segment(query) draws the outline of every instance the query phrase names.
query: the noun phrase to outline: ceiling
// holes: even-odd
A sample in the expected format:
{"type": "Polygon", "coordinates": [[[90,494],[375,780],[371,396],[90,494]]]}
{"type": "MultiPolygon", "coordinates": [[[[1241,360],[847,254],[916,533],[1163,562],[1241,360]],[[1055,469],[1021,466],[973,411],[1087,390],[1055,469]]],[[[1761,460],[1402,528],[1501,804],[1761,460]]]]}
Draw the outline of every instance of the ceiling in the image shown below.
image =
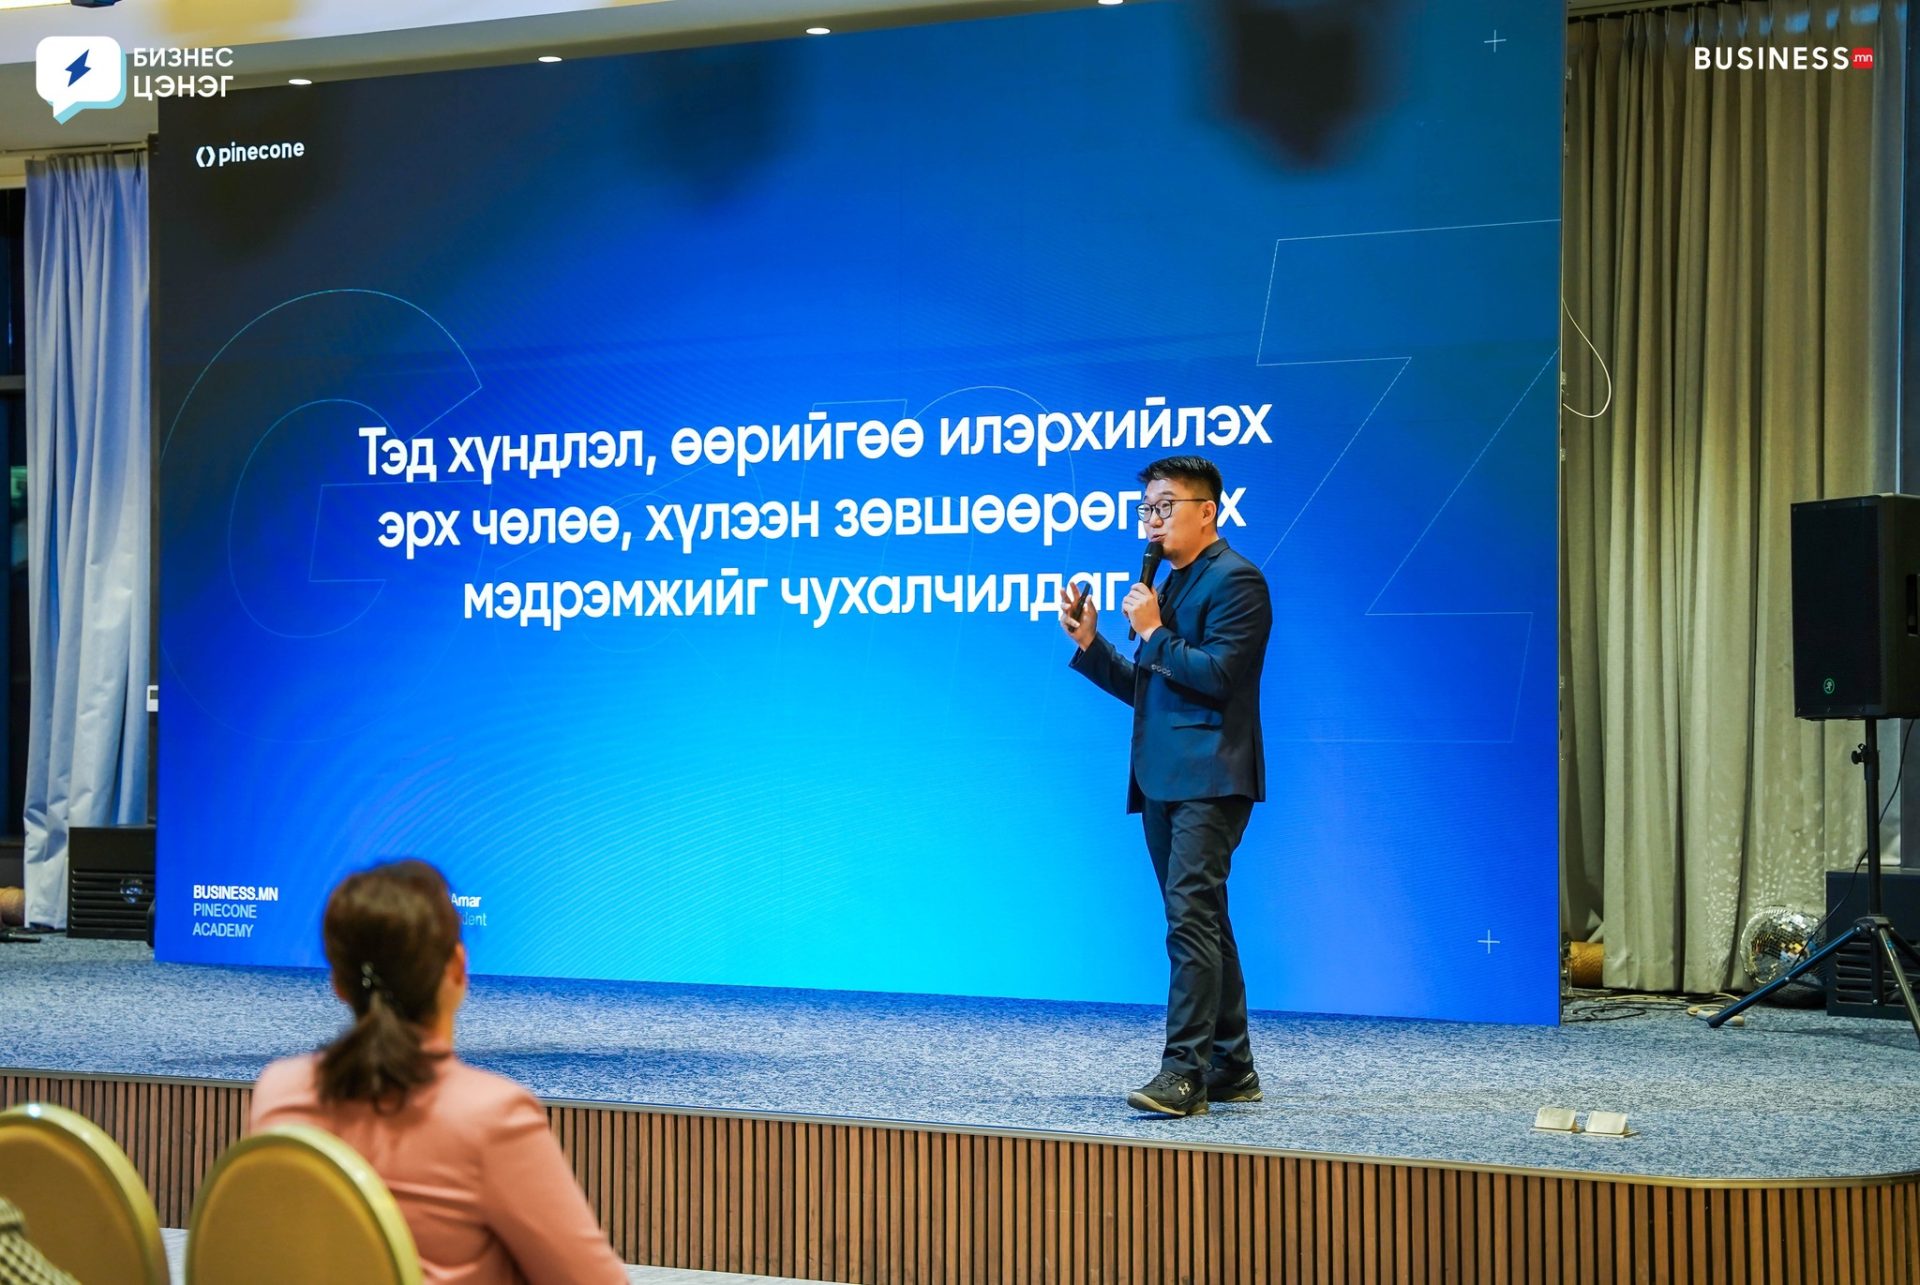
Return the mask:
{"type": "Polygon", "coordinates": [[[0,183],[23,172],[26,156],[51,150],[142,141],[158,127],[155,103],[131,97],[115,109],[82,111],[64,124],[57,123],[34,85],[33,50],[44,35],[111,35],[126,49],[168,46],[231,46],[235,89],[282,83],[292,75],[319,81],[502,64],[550,53],[572,58],[683,46],[803,36],[805,27],[825,24],[837,34],[880,27],[1077,7],[1092,0],[685,0],[417,0],[404,6],[382,0],[128,0],[107,10],[61,7],[0,11],[0,183]],[[396,14],[420,25],[393,29],[396,14]]]}

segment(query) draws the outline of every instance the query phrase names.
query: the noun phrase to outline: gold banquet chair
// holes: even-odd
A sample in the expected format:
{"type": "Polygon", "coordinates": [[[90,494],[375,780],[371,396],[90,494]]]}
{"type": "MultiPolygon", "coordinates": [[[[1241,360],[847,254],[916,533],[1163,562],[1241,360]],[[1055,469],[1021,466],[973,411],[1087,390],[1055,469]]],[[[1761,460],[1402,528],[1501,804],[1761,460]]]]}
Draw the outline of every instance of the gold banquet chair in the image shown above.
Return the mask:
{"type": "Polygon", "coordinates": [[[130,1285],[168,1285],[168,1267],[154,1203],[127,1155],[104,1131],[80,1114],[54,1105],[31,1103],[0,1112],[0,1194],[22,1211],[31,1243],[47,1259],[82,1282],[126,1282],[130,1285]]]}
{"type": "Polygon", "coordinates": [[[422,1278],[417,1252],[408,1227],[384,1182],[352,1147],[332,1135],[304,1125],[267,1129],[236,1142],[220,1157],[199,1190],[192,1209],[185,1259],[187,1285],[251,1285],[268,1280],[284,1285],[318,1285],[349,1281],[359,1285],[420,1285],[422,1278]]]}

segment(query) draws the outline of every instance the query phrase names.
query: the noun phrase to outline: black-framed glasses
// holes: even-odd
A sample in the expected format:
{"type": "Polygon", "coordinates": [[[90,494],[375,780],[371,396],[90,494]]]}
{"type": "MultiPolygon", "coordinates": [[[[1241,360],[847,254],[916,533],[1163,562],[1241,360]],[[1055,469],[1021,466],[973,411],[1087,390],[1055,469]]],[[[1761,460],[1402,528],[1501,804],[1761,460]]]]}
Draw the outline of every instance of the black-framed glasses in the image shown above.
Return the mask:
{"type": "Polygon", "coordinates": [[[1170,519],[1173,513],[1173,505],[1184,502],[1189,503],[1212,502],[1211,497],[1198,498],[1185,497],[1165,499],[1157,502],[1140,503],[1136,510],[1138,518],[1144,522],[1156,516],[1163,521],[1170,519]]]}

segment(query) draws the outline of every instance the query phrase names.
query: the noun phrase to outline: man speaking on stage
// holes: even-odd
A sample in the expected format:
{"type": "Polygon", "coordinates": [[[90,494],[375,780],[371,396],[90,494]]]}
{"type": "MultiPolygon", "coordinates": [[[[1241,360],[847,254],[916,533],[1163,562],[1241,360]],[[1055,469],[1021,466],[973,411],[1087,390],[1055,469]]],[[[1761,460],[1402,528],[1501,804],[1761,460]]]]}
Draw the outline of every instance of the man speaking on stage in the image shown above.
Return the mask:
{"type": "Polygon", "coordinates": [[[1147,848],[1164,899],[1170,972],[1165,1045],[1159,1074],[1126,1098],[1136,1109],[1176,1116],[1207,1113],[1209,1102],[1256,1102],[1262,1095],[1248,1039],[1245,986],[1228,910],[1227,884],[1232,860],[1255,803],[1264,799],[1264,760],[1259,704],[1261,676],[1273,618],[1268,589],[1261,569],[1230,548],[1216,532],[1223,480],[1216,465],[1199,456],[1175,456],[1152,463],[1138,475],[1146,487],[1139,513],[1150,541],[1142,572],[1121,606],[1140,642],[1132,662],[1097,632],[1098,611],[1084,593],[1062,590],[1060,623],[1078,647],[1070,666],[1133,708],[1128,811],[1141,813],[1147,848]],[[1150,583],[1162,555],[1173,568],[1157,596],[1150,583]]]}

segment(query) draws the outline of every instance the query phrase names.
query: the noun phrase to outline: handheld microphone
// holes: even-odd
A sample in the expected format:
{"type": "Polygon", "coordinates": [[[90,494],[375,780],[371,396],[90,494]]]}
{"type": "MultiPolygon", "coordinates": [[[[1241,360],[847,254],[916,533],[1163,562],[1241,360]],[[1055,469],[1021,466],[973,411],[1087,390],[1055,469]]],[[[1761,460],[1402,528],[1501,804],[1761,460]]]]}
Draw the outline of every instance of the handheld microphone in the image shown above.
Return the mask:
{"type": "MultiPolygon", "coordinates": [[[[1164,557],[1164,550],[1162,544],[1156,541],[1147,544],[1144,550],[1139,582],[1151,588],[1158,569],[1164,557]]],[[[1130,641],[1136,639],[1136,632],[1130,624],[1127,637],[1130,641]]]]}

